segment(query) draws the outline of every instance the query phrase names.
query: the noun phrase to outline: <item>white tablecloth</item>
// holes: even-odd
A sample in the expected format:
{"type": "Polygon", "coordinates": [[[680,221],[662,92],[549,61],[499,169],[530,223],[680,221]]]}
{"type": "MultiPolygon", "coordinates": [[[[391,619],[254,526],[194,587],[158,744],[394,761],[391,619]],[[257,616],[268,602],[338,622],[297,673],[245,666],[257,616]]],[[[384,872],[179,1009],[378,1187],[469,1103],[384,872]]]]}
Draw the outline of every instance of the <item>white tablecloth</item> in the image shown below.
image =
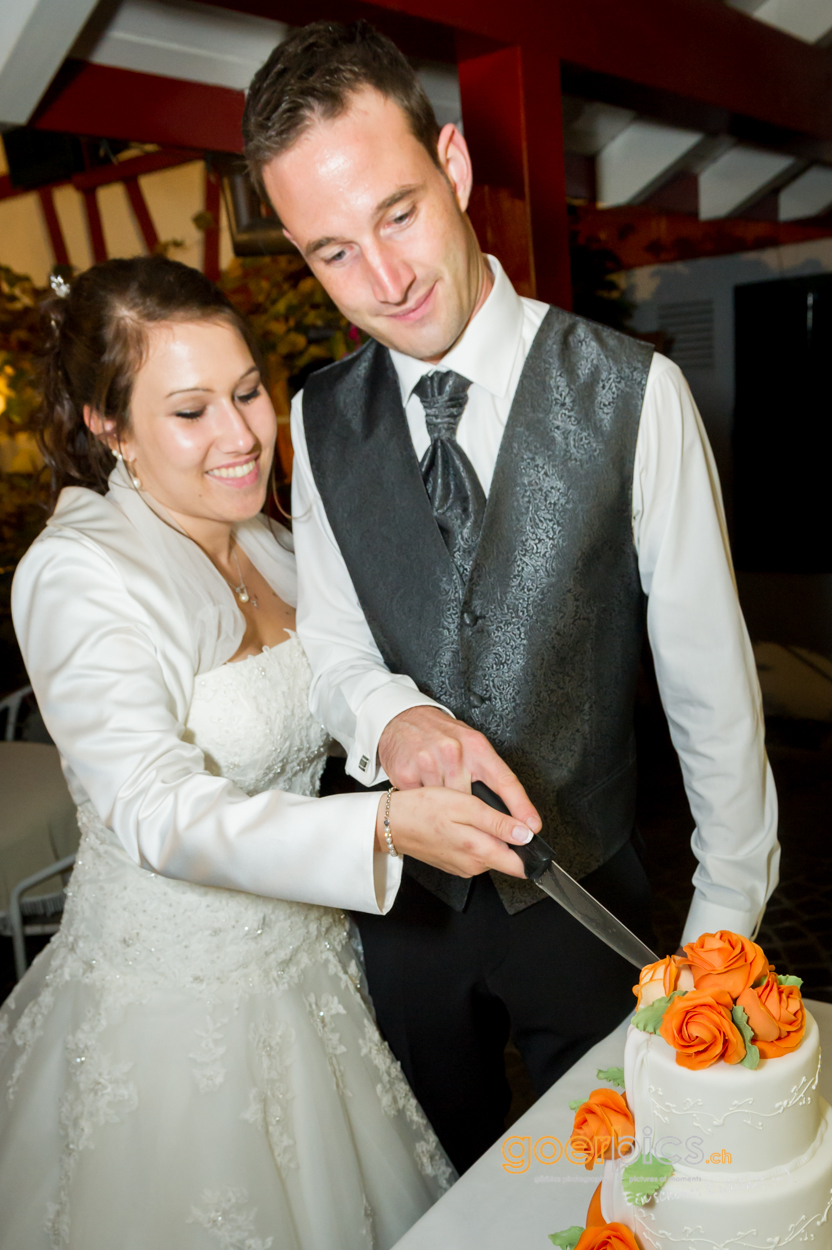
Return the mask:
{"type": "MultiPolygon", "coordinates": [[[[584,1226],[590,1197],[602,1178],[600,1165],[591,1172],[562,1158],[557,1164],[543,1165],[531,1154],[529,1170],[514,1175],[504,1170],[503,1143],[510,1138],[529,1138],[531,1147],[541,1137],[555,1137],[566,1145],[574,1118],[568,1107],[569,1101],[584,1097],[604,1083],[596,1081],[597,1069],[622,1066],[628,1019],[572,1068],[513,1125],[507,1136],[490,1149],[422,1219],[397,1243],[396,1250],[546,1250],[548,1234],[576,1225],[584,1226]]],[[[807,1006],[817,1020],[825,1053],[832,1057],[832,1005],[807,1001],[807,1006]]],[[[832,1060],[822,1067],[820,1093],[832,1104],[832,1060]]]]}

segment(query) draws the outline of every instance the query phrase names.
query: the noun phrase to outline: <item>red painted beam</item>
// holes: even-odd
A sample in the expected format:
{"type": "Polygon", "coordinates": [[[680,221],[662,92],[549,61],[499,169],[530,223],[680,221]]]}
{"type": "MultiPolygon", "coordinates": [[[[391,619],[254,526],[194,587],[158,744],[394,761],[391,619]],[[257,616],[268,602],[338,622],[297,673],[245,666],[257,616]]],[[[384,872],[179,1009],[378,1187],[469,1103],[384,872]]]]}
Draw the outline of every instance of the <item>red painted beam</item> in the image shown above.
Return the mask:
{"type": "Polygon", "coordinates": [[[159,241],[157,232],[138,181],[136,177],[124,178],[124,185],[147,250],[151,255],[155,250],[159,241]]]}
{"type": "MultiPolygon", "coordinates": [[[[180,148],[173,150],[156,152],[114,164],[82,174],[48,184],[50,188],[66,185],[70,182],[81,192],[111,183],[125,181],[130,178],[183,164],[195,160],[203,160],[204,153],[195,149],[180,148]]],[[[15,186],[11,182],[9,175],[1,175],[0,180],[0,200],[33,193],[33,188],[15,186]]]]}
{"type": "Polygon", "coordinates": [[[600,210],[588,205],[578,207],[575,230],[578,241],[609,249],[617,255],[624,269],[758,250],[832,237],[832,218],[801,222],[782,222],[735,218],[701,221],[695,216],[658,210],[645,206],[630,206],[600,210]]]}
{"type": "Polygon", "coordinates": [[[91,246],[95,263],[107,260],[106,244],[95,189],[90,189],[84,192],[84,199],[91,246]]]}
{"type": "MultiPolygon", "coordinates": [[[[832,140],[832,50],[809,45],[716,0],[528,0],[514,4],[501,0],[376,0],[373,5],[350,0],[212,0],[222,6],[300,25],[319,17],[347,20],[364,15],[392,35],[391,25],[402,25],[402,46],[409,55],[421,55],[406,42],[418,28],[413,19],[424,19],[427,29],[452,28],[507,44],[524,46],[550,61],[554,75],[558,59],[636,83],[819,139],[832,140]]],[[[437,38],[434,59],[449,59],[444,39],[437,38]]]]}
{"type": "Polygon", "coordinates": [[[69,256],[59,219],[55,208],[52,187],[42,187],[37,190],[49,235],[56,264],[69,265],[69,256]]]}
{"type": "Polygon", "coordinates": [[[243,93],[223,87],[191,82],[77,61],[67,61],[59,72],[29,124],[41,129],[161,144],[167,146],[233,152],[242,150],[241,124],[244,101],[243,93]]]}
{"type": "MultiPolygon", "coordinates": [[[[74,175],[71,181],[77,190],[82,191],[140,176],[193,161],[203,159],[203,152],[195,149],[179,148],[173,150],[154,152],[120,161],[82,174],[74,175]]],[[[111,138],[116,136],[106,135],[111,138]]]]}
{"type": "Polygon", "coordinates": [[[220,274],[220,230],[221,196],[220,178],[216,171],[206,164],[204,189],[205,195],[205,212],[211,219],[204,232],[204,244],[203,271],[207,277],[213,281],[218,281],[220,274]]]}

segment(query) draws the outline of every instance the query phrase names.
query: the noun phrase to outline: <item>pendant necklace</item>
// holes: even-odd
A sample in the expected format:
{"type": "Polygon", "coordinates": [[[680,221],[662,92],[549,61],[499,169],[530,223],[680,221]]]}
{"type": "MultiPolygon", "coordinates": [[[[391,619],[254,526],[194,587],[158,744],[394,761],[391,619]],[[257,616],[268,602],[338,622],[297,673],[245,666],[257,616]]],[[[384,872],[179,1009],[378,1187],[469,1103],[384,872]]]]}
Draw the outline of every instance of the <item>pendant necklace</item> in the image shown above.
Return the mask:
{"type": "Polygon", "coordinates": [[[248,591],[243,578],[239,561],[235,551],[232,549],[231,554],[234,560],[236,566],[239,579],[239,585],[232,585],[232,589],[239,599],[241,603],[251,603],[254,608],[259,608],[259,603],[257,597],[248,591]]]}

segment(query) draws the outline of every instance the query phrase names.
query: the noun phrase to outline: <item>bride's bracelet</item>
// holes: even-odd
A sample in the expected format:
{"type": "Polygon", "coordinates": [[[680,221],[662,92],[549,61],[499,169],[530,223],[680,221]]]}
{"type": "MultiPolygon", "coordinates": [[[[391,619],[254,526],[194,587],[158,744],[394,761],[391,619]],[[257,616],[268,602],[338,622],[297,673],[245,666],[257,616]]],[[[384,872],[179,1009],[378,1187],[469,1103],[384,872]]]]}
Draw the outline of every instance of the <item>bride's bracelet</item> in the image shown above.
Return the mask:
{"type": "Polygon", "coordinates": [[[384,836],[388,852],[393,857],[398,857],[399,854],[395,847],[392,836],[390,825],[390,804],[393,793],[397,792],[397,786],[390,786],[386,794],[383,825],[384,836]]]}

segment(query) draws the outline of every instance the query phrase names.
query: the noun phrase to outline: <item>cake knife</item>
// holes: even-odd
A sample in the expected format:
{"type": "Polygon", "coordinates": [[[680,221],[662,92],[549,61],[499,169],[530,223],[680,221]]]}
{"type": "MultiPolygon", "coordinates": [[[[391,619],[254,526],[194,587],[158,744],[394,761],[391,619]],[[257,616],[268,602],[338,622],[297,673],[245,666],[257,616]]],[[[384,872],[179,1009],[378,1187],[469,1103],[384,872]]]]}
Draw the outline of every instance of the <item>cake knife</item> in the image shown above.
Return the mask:
{"type": "MultiPolygon", "coordinates": [[[[598,938],[639,969],[656,961],[660,958],[630,930],[564,870],[556,862],[551,847],[538,835],[534,835],[526,845],[510,847],[520,856],[524,866],[525,875],[598,938]]],[[[471,787],[472,794],[500,812],[510,814],[507,808],[498,795],[482,782],[474,781],[471,787]]]]}

